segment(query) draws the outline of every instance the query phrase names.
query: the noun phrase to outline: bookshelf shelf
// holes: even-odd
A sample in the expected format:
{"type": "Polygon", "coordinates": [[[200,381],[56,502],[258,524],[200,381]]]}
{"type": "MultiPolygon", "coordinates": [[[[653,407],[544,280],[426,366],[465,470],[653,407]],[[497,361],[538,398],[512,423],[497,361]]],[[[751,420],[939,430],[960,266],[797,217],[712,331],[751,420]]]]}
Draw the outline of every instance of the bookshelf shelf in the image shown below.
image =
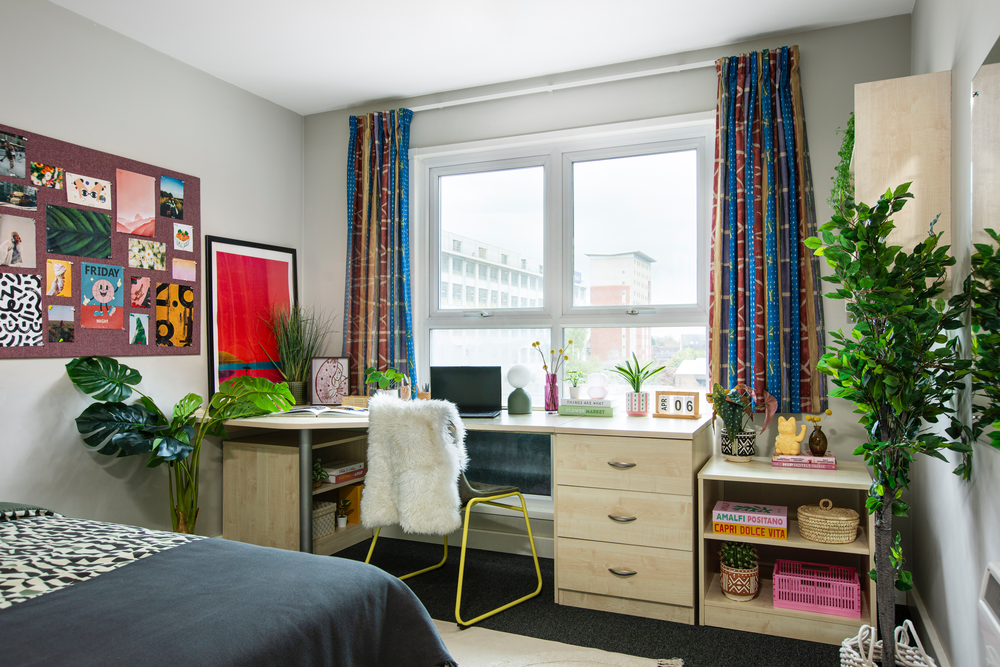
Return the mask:
{"type": "Polygon", "coordinates": [[[858,530],[858,536],[854,542],[843,544],[826,544],[808,540],[801,536],[798,530],[798,522],[794,519],[789,520],[788,536],[786,540],[738,536],[714,533],[712,529],[712,522],[709,518],[703,527],[704,535],[706,540],[726,541],[736,541],[780,547],[807,549],[818,551],[836,552],[852,554],[869,555],[869,548],[867,535],[864,529],[858,530]]]}

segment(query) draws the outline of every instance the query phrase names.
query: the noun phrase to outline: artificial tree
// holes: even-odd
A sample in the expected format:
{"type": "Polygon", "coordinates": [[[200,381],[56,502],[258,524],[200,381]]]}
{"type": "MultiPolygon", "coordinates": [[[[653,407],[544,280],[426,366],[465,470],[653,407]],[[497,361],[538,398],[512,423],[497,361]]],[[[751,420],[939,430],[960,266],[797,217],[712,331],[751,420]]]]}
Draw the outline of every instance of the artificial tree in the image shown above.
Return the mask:
{"type": "Polygon", "coordinates": [[[904,569],[900,535],[891,533],[893,516],[905,516],[909,506],[902,500],[903,490],[909,487],[909,469],[917,453],[944,459],[943,448],[969,454],[971,446],[944,436],[934,426],[941,418],[955,415],[953,401],[971,370],[971,361],[962,358],[958,338],[948,333],[962,328],[963,309],[946,307],[941,298],[948,268],[956,263],[930,224],[928,236],[909,253],[887,241],[894,226],[890,218],[912,197],[907,183],[885,193],[873,207],[855,202],[848,188],[831,221],[820,228],[820,236],[807,239],[805,245],[824,257],[835,273],[822,279],[838,286],[827,298],[847,300],[847,311],[856,324],[851,334],[831,333],[833,343],[819,361],[818,370],[830,376],[836,387],[829,393],[853,402],[869,440],[855,450],[872,469],[874,478],[865,507],[875,516],[876,568],[868,575],[876,581],[879,625],[884,638],[883,667],[894,667],[895,590],[912,588],[912,575],[904,569]]]}

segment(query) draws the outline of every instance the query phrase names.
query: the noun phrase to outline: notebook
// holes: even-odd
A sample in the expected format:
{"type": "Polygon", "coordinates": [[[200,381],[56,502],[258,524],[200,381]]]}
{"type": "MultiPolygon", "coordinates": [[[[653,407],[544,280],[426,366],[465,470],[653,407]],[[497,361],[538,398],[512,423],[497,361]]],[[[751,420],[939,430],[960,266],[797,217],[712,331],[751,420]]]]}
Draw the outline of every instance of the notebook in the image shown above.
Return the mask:
{"type": "Polygon", "coordinates": [[[502,404],[502,389],[501,368],[497,366],[431,366],[430,370],[431,388],[431,398],[447,400],[455,404],[462,418],[492,418],[500,415],[502,404]]]}

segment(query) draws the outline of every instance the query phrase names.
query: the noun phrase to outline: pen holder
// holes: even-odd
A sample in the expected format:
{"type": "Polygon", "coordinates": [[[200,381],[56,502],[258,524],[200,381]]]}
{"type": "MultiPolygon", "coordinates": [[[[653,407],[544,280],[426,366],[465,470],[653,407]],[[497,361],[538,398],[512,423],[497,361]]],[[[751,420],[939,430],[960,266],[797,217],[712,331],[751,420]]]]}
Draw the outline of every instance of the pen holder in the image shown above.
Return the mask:
{"type": "Polygon", "coordinates": [[[424,392],[418,391],[417,394],[417,398],[420,400],[430,400],[431,398],[431,394],[428,390],[428,392],[424,392]]]}

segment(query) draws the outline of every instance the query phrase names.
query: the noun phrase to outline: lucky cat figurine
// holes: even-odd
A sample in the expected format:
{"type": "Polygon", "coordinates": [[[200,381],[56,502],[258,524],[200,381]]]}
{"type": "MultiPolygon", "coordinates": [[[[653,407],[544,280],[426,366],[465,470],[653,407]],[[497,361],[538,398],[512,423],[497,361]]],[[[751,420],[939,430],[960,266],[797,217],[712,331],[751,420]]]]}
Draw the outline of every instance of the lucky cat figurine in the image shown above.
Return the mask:
{"type": "Polygon", "coordinates": [[[805,437],[807,428],[804,423],[801,427],[801,431],[796,437],[796,420],[793,416],[787,419],[778,416],[778,428],[779,434],[776,439],[775,444],[775,453],[781,455],[790,455],[794,456],[800,454],[801,449],[800,444],[805,437]]]}

